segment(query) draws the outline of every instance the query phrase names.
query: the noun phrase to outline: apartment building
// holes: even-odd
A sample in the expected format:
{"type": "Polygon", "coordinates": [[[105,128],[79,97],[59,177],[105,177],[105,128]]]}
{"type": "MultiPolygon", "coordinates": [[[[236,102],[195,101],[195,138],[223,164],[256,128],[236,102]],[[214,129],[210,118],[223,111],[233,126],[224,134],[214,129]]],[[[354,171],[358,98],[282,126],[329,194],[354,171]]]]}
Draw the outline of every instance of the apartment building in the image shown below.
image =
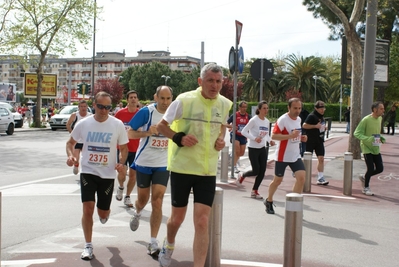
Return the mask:
{"type": "MultiPolygon", "coordinates": [[[[132,66],[139,66],[156,61],[165,64],[172,70],[180,70],[184,72],[189,72],[194,68],[200,65],[200,59],[188,56],[171,56],[170,51],[142,51],[141,49],[136,57],[126,57],[125,52],[97,52],[94,61],[94,80],[101,78],[112,78],[121,74],[123,71],[132,66]]],[[[49,54],[46,58],[43,71],[46,73],[56,74],[58,78],[58,88],[68,88],[69,82],[71,85],[71,89],[77,88],[77,84],[84,82],[91,83],[92,64],[93,60],[91,57],[87,58],[62,58],[56,55],[49,54]]],[[[29,65],[24,65],[24,56],[14,55],[0,55],[0,83],[15,83],[18,91],[22,91],[24,87],[24,83],[23,72],[35,73],[37,69],[38,55],[33,55],[29,56],[29,65]]]]}

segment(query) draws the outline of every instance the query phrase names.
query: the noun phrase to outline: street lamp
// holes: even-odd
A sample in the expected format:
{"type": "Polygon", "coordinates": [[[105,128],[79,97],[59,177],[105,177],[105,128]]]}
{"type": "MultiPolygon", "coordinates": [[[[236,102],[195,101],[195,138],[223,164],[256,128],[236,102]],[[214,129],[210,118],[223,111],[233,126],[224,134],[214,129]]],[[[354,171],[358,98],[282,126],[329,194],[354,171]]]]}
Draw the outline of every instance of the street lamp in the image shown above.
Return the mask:
{"type": "Polygon", "coordinates": [[[314,93],[314,103],[316,103],[316,91],[317,87],[316,89],[317,79],[319,79],[319,77],[315,75],[314,74],[313,79],[315,80],[315,84],[314,88],[315,86],[314,93]]]}
{"type": "Polygon", "coordinates": [[[167,80],[172,78],[169,76],[162,75],[162,76],[160,77],[165,79],[165,85],[167,85],[167,80]]]}

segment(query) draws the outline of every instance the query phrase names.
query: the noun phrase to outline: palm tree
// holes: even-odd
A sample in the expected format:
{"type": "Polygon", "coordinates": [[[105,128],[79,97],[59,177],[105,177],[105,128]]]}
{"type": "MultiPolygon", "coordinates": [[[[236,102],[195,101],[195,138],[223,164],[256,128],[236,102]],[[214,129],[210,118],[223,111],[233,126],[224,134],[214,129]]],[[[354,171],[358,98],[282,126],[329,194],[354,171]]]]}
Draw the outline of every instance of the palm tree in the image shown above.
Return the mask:
{"type": "Polygon", "coordinates": [[[325,78],[325,65],[322,63],[321,58],[312,56],[304,58],[303,56],[299,56],[292,54],[286,58],[286,62],[288,71],[285,76],[282,82],[286,86],[290,86],[295,89],[302,93],[303,100],[309,102],[313,102],[314,98],[314,91],[316,85],[316,94],[318,99],[325,100],[325,94],[323,93],[324,87],[322,82],[322,78],[325,78]],[[313,79],[314,75],[315,76],[319,77],[315,80],[313,79]]]}

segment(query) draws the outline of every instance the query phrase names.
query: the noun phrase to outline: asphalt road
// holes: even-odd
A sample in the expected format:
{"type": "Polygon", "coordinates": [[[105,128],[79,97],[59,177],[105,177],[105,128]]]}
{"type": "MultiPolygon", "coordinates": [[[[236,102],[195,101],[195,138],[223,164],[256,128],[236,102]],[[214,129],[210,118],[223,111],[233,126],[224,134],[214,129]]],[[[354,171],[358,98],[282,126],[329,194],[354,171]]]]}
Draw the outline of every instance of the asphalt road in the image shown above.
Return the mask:
{"type": "MultiPolygon", "coordinates": [[[[93,243],[96,259],[89,263],[79,259],[84,243],[80,222],[81,214],[81,205],[77,176],[72,174],[72,168],[66,166],[65,145],[68,135],[67,131],[29,131],[17,132],[13,136],[0,135],[0,143],[2,164],[0,177],[1,207],[1,254],[2,266],[134,266],[141,267],[159,265],[147,255],[145,247],[149,237],[149,226],[150,204],[145,208],[139,229],[135,232],[131,232],[128,224],[132,211],[124,207],[121,202],[112,201],[110,220],[103,226],[95,215],[93,243]]],[[[320,188],[313,184],[314,191],[324,189],[320,194],[305,197],[302,242],[302,266],[360,266],[397,266],[399,259],[397,251],[399,235],[396,224],[399,220],[398,203],[393,201],[378,202],[377,198],[370,198],[365,201],[359,192],[359,181],[353,181],[356,191],[353,197],[346,197],[332,192],[342,184],[336,177],[336,183],[332,180],[332,186],[320,188]]],[[[263,202],[249,197],[254,178],[246,178],[243,188],[237,188],[232,179],[227,183],[219,183],[223,193],[222,266],[282,266],[283,256],[285,213],[285,195],[291,191],[293,181],[289,174],[275,195],[276,215],[265,214],[263,202]]],[[[192,266],[192,240],[193,236],[192,213],[192,201],[191,199],[186,219],[178,234],[176,248],[171,266],[180,267],[192,266]]],[[[164,217],[158,238],[161,242],[166,233],[165,223],[170,213],[169,188],[164,200],[164,217]]],[[[270,163],[259,192],[265,196],[272,176],[272,167],[270,163]]],[[[392,181],[392,185],[399,186],[398,181],[392,181]]]]}

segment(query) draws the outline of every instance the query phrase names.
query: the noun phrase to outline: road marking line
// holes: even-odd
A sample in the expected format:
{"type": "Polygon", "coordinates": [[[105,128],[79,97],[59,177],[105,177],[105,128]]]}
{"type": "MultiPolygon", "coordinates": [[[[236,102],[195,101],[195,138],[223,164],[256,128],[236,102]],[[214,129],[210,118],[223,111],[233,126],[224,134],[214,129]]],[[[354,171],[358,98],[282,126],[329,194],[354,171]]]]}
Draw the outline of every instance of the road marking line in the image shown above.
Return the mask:
{"type": "Polygon", "coordinates": [[[59,176],[48,178],[37,180],[26,182],[15,184],[10,185],[6,186],[0,187],[0,190],[2,190],[15,187],[31,184],[42,182],[54,180],[68,177],[73,176],[75,176],[72,174],[68,174],[70,175],[65,175],[59,176]]]}
{"type": "Polygon", "coordinates": [[[241,261],[231,260],[221,259],[221,264],[226,264],[239,266],[243,266],[260,267],[280,267],[284,265],[279,264],[263,263],[257,262],[241,261]]]}
{"type": "Polygon", "coordinates": [[[37,264],[50,263],[54,263],[56,260],[56,258],[50,258],[48,259],[39,259],[25,260],[5,261],[1,261],[1,266],[28,266],[32,264],[37,264]]]}
{"type": "Polygon", "coordinates": [[[329,195],[313,194],[303,194],[304,196],[319,197],[334,198],[345,199],[350,200],[354,200],[357,199],[353,197],[339,196],[329,195]]]}

